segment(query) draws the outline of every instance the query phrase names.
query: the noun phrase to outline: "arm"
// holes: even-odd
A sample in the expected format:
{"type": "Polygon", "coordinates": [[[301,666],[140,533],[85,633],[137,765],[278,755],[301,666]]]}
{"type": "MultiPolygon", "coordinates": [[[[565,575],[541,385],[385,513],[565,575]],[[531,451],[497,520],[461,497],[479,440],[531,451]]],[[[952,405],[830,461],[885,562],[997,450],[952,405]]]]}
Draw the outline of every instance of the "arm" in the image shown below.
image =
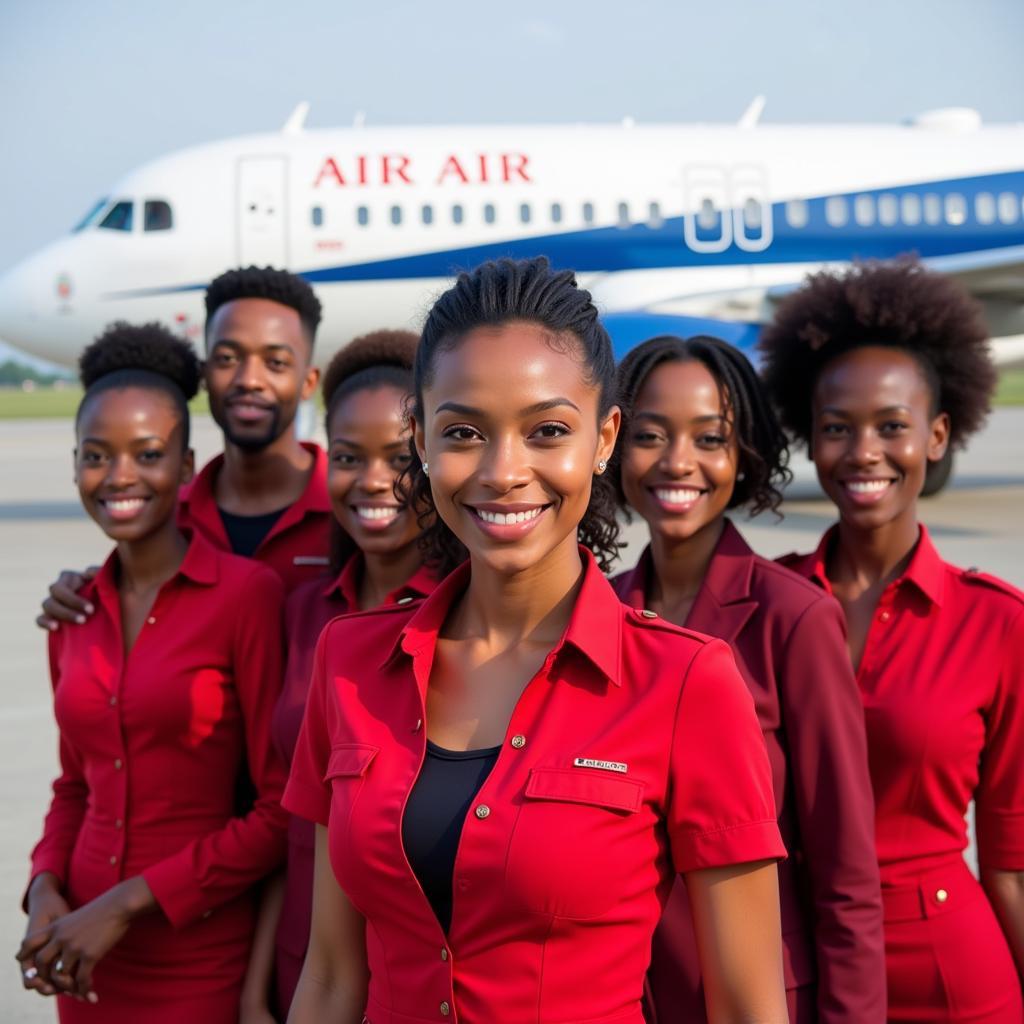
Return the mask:
{"type": "Polygon", "coordinates": [[[235,618],[234,679],[242,714],[249,773],[258,794],[252,808],[244,817],[231,818],[223,827],[187,844],[184,848],[142,872],[161,910],[175,927],[186,926],[248,890],[282,864],[286,848],[287,816],[279,804],[287,772],[271,741],[271,720],[282,677],[282,621],[283,589],[278,579],[262,567],[247,586],[244,606],[235,618]]]}
{"type": "Polygon", "coordinates": [[[692,871],[685,876],[699,952],[709,1024],[782,1024],[789,1020],[783,981],[777,872],[774,860],[741,865],[692,871]]]}
{"type": "Polygon", "coordinates": [[[834,600],[822,598],[809,606],[792,629],[776,660],[788,765],[802,851],[814,909],[814,937],[818,974],[817,1002],[820,1024],[884,1024],[886,1017],[886,972],[879,874],[874,841],[874,811],[862,704],[846,648],[842,611],[834,600]]]}
{"type": "Polygon", "coordinates": [[[314,877],[313,910],[310,943],[288,1019],[288,1024],[318,1024],[325,1020],[338,1024],[360,1024],[366,1005],[368,974],[364,918],[355,909],[335,879],[329,860],[328,829],[317,824],[314,877]]]}
{"type": "Polygon", "coordinates": [[[280,873],[267,880],[263,887],[258,918],[251,948],[248,967],[242,990],[240,1024],[272,1023],[274,1019],[269,1006],[269,1001],[274,971],[277,926],[280,918],[284,895],[284,880],[280,873]]]}
{"type": "Polygon", "coordinates": [[[89,601],[78,594],[80,589],[98,573],[100,567],[92,566],[80,572],[65,570],[61,572],[58,578],[49,588],[49,595],[42,603],[42,609],[35,621],[40,628],[53,632],[57,630],[62,623],[83,624],[94,612],[94,607],[89,601]]]}
{"type": "Polygon", "coordinates": [[[982,885],[1006,936],[1019,974],[1024,980],[1024,871],[1005,871],[983,868],[980,873],[982,885]]]}
{"type": "Polygon", "coordinates": [[[778,832],[770,766],[750,693],[739,674],[729,647],[718,640],[704,645],[689,665],[678,705],[672,739],[666,821],[674,866],[685,878],[691,902],[710,1024],[785,1024],[787,1016],[782,959],[777,873],[773,862],[786,854],[778,832]]]}

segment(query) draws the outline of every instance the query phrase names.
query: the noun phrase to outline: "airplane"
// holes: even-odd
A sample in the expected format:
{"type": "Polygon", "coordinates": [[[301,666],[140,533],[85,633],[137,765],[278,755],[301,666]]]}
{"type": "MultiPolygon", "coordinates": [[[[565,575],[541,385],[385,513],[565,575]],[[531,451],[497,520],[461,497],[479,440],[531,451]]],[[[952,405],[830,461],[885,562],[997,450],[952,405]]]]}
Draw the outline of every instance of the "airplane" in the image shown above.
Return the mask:
{"type": "Polygon", "coordinates": [[[736,124],[606,125],[369,127],[361,119],[345,130],[305,130],[309,104],[301,102],[280,131],[194,146],[156,160],[122,177],[69,234],[27,257],[0,277],[0,337],[36,356],[72,366],[83,346],[112,320],[161,321],[187,337],[202,341],[204,286],[226,268],[256,264],[289,268],[312,282],[325,309],[316,355],[322,363],[350,338],[381,326],[417,328],[432,300],[457,272],[490,258],[547,255],[556,266],[572,268],[595,297],[619,354],[654,333],[715,334],[750,352],[776,301],[818,268],[915,252],[926,264],[959,278],[984,305],[998,364],[1024,361],[1024,125],[983,125],[977,112],[963,107],[931,111],[900,125],[761,125],[764,97],[757,97],[736,124]]]}

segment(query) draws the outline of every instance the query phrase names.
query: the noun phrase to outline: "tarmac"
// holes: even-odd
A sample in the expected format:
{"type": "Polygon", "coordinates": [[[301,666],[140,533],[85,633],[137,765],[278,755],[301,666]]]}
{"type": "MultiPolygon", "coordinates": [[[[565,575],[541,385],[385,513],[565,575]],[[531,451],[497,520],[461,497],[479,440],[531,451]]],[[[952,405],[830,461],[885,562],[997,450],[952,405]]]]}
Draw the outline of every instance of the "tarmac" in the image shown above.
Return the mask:
{"type": "MultiPolygon", "coordinates": [[[[8,825],[0,833],[0,953],[10,958],[0,974],[0,1019],[6,1024],[31,1024],[56,1020],[53,1002],[23,991],[14,955],[25,928],[20,904],[27,878],[29,853],[39,834],[57,764],[57,748],[45,654],[45,635],[33,625],[40,601],[60,569],[101,562],[109,548],[109,542],[81,510],[72,481],[73,426],[69,420],[0,421],[0,601],[0,644],[6,652],[0,674],[0,796],[8,825]]],[[[946,560],[997,574],[1024,589],[1024,408],[1008,408],[995,411],[985,431],[959,456],[952,484],[940,495],[921,503],[921,513],[946,560]]],[[[812,547],[833,519],[832,506],[821,496],[806,458],[800,452],[794,456],[795,481],[788,492],[781,523],[768,514],[753,521],[735,520],[753,547],[767,557],[812,547]]],[[[219,433],[207,417],[193,423],[193,441],[200,463],[216,453],[220,443],[219,433]]],[[[645,540],[642,522],[629,527],[622,566],[632,565],[645,540]]]]}

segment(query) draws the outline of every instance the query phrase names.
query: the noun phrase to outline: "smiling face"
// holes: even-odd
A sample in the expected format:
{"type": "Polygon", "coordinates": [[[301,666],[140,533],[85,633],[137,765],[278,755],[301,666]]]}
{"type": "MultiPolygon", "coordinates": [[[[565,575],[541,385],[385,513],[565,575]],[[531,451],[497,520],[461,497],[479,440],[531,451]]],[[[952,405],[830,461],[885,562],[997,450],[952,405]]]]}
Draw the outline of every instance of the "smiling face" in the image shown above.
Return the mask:
{"type": "Polygon", "coordinates": [[[405,392],[390,385],[354,391],[336,402],[328,422],[329,459],[328,488],[335,517],[361,551],[376,554],[395,553],[416,542],[420,532],[413,512],[397,500],[394,491],[395,482],[410,460],[409,433],[404,420],[405,392]]]}
{"type": "Polygon", "coordinates": [[[226,303],[216,310],[207,327],[208,356],[204,368],[204,378],[209,395],[211,414],[230,442],[244,449],[258,451],[270,445],[293,425],[300,402],[313,394],[320,373],[310,365],[311,347],[297,310],[268,299],[246,298],[226,303]]]}
{"type": "Polygon", "coordinates": [[[941,460],[949,440],[949,419],[944,413],[934,414],[934,397],[920,367],[912,355],[894,348],[870,346],[853,350],[828,363],[817,378],[813,398],[811,452],[822,487],[836,505],[843,521],[862,529],[874,529],[906,516],[916,516],[916,502],[924,484],[928,462],[941,460]]]}
{"type": "Polygon", "coordinates": [[[438,514],[469,551],[475,563],[482,562],[505,576],[536,568],[551,555],[576,557],[576,533],[589,501],[593,476],[600,460],[610,458],[620,421],[617,406],[599,420],[599,390],[587,378],[578,342],[573,338],[557,338],[538,324],[519,322],[497,327],[478,328],[435,356],[431,385],[423,392],[423,422],[415,424],[417,449],[428,464],[430,485],[438,514]]]}
{"type": "Polygon", "coordinates": [[[624,442],[621,467],[622,487],[628,502],[647,522],[652,534],[670,541],[686,540],[717,521],[727,508],[736,484],[738,449],[718,384],[708,369],[698,360],[662,362],[648,375],[637,394],[630,428],[624,442]]]}
{"type": "Polygon", "coordinates": [[[192,477],[194,455],[183,447],[184,425],[172,399],[156,389],[130,387],[103,391],[86,400],[78,417],[75,459],[75,479],[84,508],[110,538],[118,542],[142,540],[174,522],[179,488],[192,477]]]}

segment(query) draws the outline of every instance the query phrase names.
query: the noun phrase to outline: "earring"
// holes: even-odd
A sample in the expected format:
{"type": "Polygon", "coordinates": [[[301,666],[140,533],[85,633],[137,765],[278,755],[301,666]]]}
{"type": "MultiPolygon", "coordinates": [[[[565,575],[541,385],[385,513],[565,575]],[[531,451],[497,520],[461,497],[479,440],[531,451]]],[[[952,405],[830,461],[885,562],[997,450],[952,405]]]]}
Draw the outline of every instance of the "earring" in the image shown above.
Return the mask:
{"type": "Polygon", "coordinates": [[[607,467],[607,460],[601,459],[598,463],[597,469],[599,474],[603,474],[607,467]]]}
{"type": "Polygon", "coordinates": [[[429,476],[429,468],[428,464],[425,460],[422,464],[422,468],[424,476],[429,476]]]}

